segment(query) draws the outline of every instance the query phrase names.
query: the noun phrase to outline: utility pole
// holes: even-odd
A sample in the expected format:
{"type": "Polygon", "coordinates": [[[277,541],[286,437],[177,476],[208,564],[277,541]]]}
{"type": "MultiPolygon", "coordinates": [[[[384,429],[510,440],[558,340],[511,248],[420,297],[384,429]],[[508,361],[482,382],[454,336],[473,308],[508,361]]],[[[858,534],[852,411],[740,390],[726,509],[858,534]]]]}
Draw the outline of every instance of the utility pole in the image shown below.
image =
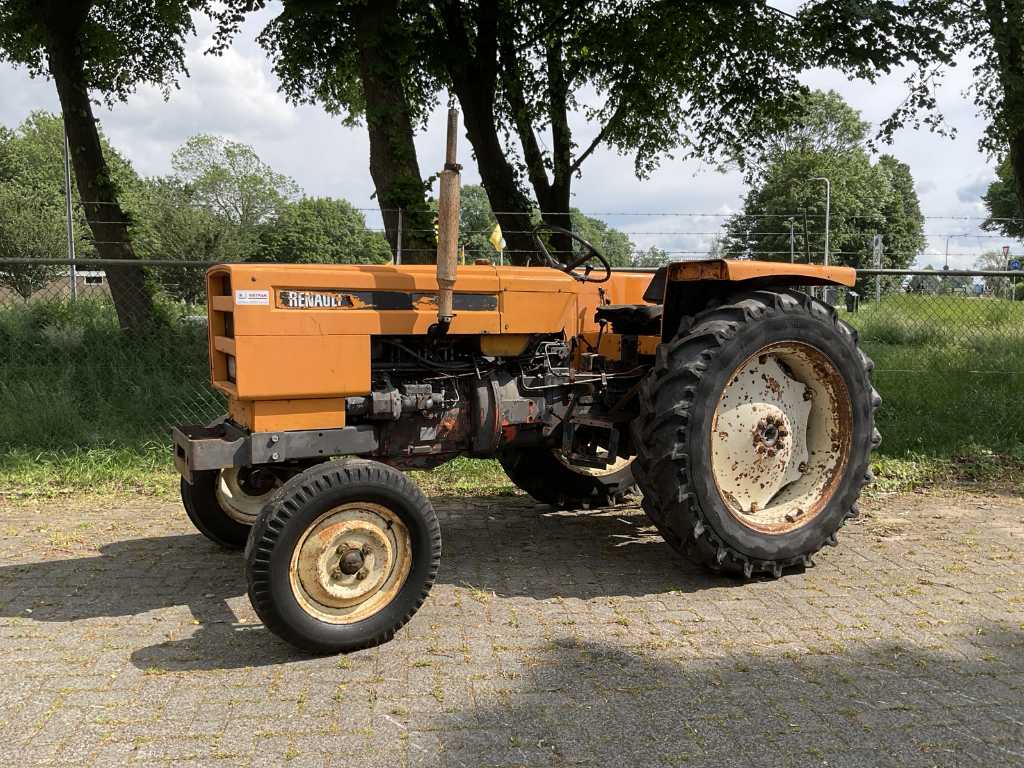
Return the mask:
{"type": "Polygon", "coordinates": [[[795,250],[794,227],[795,221],[793,217],[788,218],[789,230],[789,237],[790,251],[791,263],[795,263],[795,250]]]}
{"type": "MultiPolygon", "coordinates": [[[[75,249],[73,219],[72,192],[71,187],[72,182],[69,152],[69,143],[64,130],[63,156],[64,160],[64,175],[66,215],[67,258],[74,263],[76,258],[75,249]]],[[[75,266],[72,262],[69,266],[69,282],[70,296],[72,300],[77,299],[77,279],[75,266]]]]}
{"type": "Polygon", "coordinates": [[[826,204],[825,227],[825,238],[824,265],[829,267],[830,261],[830,205],[831,183],[829,179],[825,177],[812,177],[808,181],[824,181],[826,186],[826,204]]]}

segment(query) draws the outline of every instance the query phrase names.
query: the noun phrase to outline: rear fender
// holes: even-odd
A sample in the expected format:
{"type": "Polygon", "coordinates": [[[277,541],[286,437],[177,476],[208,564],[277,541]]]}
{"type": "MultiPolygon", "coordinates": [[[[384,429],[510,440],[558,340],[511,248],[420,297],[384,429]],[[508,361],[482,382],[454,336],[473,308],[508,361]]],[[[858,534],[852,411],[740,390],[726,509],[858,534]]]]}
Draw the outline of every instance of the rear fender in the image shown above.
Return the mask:
{"type": "Polygon", "coordinates": [[[849,267],[742,260],[715,259],[674,263],[659,270],[644,297],[647,301],[661,301],[664,305],[662,332],[665,342],[675,336],[683,319],[709,307],[740,291],[756,289],[830,285],[852,287],[856,281],[856,271],[849,267]]]}

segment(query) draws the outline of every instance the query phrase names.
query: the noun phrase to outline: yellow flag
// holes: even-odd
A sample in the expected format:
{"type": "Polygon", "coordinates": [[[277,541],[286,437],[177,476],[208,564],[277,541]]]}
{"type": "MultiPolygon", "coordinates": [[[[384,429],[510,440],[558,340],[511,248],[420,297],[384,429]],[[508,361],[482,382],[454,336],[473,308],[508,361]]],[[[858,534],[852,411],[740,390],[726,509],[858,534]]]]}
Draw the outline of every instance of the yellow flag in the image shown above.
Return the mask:
{"type": "Polygon", "coordinates": [[[489,241],[498,253],[502,253],[505,247],[505,242],[502,236],[502,232],[499,224],[496,224],[489,238],[489,241]]]}

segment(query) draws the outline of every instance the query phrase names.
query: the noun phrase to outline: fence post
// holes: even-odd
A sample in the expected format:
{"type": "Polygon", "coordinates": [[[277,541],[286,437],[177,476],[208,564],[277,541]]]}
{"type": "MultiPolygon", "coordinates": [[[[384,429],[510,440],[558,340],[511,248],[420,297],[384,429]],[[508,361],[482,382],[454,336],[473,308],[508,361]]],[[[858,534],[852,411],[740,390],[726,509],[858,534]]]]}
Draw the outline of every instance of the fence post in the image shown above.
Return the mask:
{"type": "MultiPolygon", "coordinates": [[[[875,234],[873,240],[873,246],[875,265],[876,269],[882,269],[882,256],[884,247],[882,235],[875,234]]],[[[881,281],[882,277],[879,273],[876,277],[875,295],[876,293],[876,304],[880,302],[881,294],[881,281]]]]}
{"type": "Polygon", "coordinates": [[[402,262],[402,252],[403,218],[403,209],[399,207],[398,211],[396,249],[395,264],[400,265],[402,262]]]}

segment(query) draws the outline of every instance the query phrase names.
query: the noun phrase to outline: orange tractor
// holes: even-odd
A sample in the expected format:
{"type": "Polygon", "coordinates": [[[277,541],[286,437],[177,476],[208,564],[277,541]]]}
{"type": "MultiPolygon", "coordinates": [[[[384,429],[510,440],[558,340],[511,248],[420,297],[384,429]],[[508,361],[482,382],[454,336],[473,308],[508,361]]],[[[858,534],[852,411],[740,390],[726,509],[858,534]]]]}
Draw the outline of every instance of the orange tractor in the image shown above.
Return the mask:
{"type": "Polygon", "coordinates": [[[296,646],[316,652],[350,651],[387,641],[416,612],[432,587],[441,557],[441,532],[431,503],[401,469],[429,469],[458,456],[496,457],[514,483],[540,502],[569,508],[615,504],[639,487],[643,509],[672,548],[717,570],[748,577],[805,566],[855,512],[855,502],[869,476],[868,455],[879,439],[873,417],[880,400],[870,381],[871,364],[834,310],[794,287],[854,284],[853,269],[745,261],[708,260],[674,263],[653,274],[613,272],[602,255],[571,232],[541,226],[536,240],[547,267],[455,266],[459,179],[451,150],[441,189],[438,266],[221,265],[208,272],[209,354],[213,386],[228,396],[228,413],[214,425],[178,427],[173,434],[184,508],[200,532],[223,546],[244,548],[250,600],[267,627],[296,646]],[[565,260],[550,252],[551,234],[575,245],[565,260]]]}

